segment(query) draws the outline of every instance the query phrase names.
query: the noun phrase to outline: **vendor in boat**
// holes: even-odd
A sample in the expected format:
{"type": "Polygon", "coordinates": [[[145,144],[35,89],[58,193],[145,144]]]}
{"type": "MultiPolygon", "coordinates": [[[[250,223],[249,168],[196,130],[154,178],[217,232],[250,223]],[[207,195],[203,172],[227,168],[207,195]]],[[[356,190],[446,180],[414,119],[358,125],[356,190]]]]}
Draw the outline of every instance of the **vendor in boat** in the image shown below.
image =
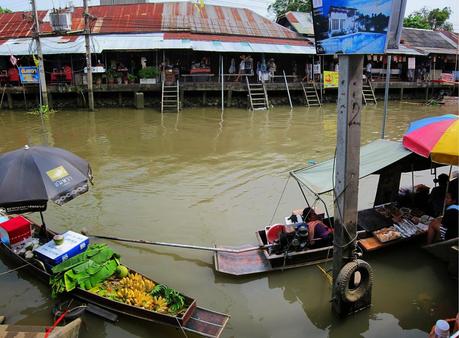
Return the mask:
{"type": "Polygon", "coordinates": [[[445,198],[445,205],[446,207],[444,215],[433,220],[429,225],[427,237],[427,243],[430,244],[435,240],[439,239],[442,240],[447,240],[458,237],[459,217],[458,192],[458,188],[457,184],[452,184],[449,188],[445,198]]]}
{"type": "MultiPolygon", "coordinates": [[[[333,229],[329,227],[322,222],[319,217],[312,208],[306,207],[303,211],[302,215],[304,222],[308,227],[308,232],[309,247],[322,247],[331,245],[333,241],[333,229]]],[[[298,223],[297,227],[301,225],[302,223],[298,223]]]]}
{"type": "Polygon", "coordinates": [[[443,206],[445,198],[447,188],[449,180],[449,176],[446,174],[439,174],[438,178],[434,179],[434,183],[438,183],[438,186],[434,187],[431,191],[429,197],[429,202],[433,217],[437,217],[440,216],[443,210],[443,206]]]}

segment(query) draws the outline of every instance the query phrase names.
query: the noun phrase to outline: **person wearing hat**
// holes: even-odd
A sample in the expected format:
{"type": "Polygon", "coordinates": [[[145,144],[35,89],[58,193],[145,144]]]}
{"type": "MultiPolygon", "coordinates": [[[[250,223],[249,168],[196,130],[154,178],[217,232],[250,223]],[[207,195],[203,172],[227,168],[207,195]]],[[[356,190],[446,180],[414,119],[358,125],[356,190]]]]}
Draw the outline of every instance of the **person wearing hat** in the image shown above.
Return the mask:
{"type": "Polygon", "coordinates": [[[445,198],[445,203],[446,207],[444,215],[433,220],[429,225],[427,237],[427,244],[431,243],[439,237],[441,241],[442,240],[447,240],[458,237],[459,219],[458,191],[457,184],[452,184],[449,188],[445,198]]]}
{"type": "Polygon", "coordinates": [[[440,174],[437,178],[433,179],[434,183],[438,183],[438,186],[434,187],[431,191],[429,197],[429,203],[432,214],[432,216],[437,217],[441,215],[443,211],[444,200],[445,198],[447,186],[448,186],[449,178],[447,174],[440,174]]]}

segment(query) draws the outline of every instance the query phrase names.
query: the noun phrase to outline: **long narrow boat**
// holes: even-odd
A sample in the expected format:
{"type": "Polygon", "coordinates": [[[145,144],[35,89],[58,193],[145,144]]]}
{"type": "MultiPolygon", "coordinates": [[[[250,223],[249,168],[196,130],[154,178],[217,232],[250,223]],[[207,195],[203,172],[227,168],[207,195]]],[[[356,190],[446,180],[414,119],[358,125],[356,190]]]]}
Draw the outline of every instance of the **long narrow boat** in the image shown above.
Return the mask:
{"type": "MultiPolygon", "coordinates": [[[[374,236],[375,232],[381,229],[391,227],[394,223],[391,218],[384,217],[376,211],[377,206],[389,204],[397,198],[401,179],[402,173],[431,169],[440,166],[424,158],[405,149],[400,142],[378,140],[361,147],[360,154],[360,179],[372,175],[379,175],[375,196],[372,208],[358,211],[358,245],[365,253],[423,238],[425,231],[400,237],[383,242],[374,236]]],[[[298,251],[286,250],[280,254],[272,253],[265,247],[269,244],[266,237],[266,229],[261,229],[255,232],[259,247],[249,251],[245,250],[238,252],[215,252],[214,257],[215,270],[222,273],[233,275],[247,275],[319,264],[331,260],[333,253],[333,247],[329,246],[315,249],[307,249],[298,251]]],[[[333,192],[333,179],[335,172],[335,158],[312,166],[292,171],[290,174],[297,182],[308,206],[322,203],[328,217],[327,205],[321,195],[333,192]],[[314,200],[308,201],[307,195],[313,196],[314,200]]],[[[247,245],[236,249],[243,249],[255,245],[247,245]]],[[[325,218],[324,223],[333,224],[331,217],[329,223],[325,218]]]]}
{"type": "MultiPolygon", "coordinates": [[[[220,336],[231,316],[203,308],[197,306],[195,299],[185,296],[185,302],[186,310],[176,316],[165,313],[161,313],[130,305],[114,300],[100,296],[96,294],[80,288],[76,288],[75,290],[71,291],[71,295],[85,302],[97,305],[113,312],[132,317],[148,321],[175,327],[206,337],[215,338],[220,336]]],[[[36,259],[29,261],[16,254],[10,247],[0,242],[0,252],[5,255],[8,259],[18,267],[25,266],[21,270],[26,270],[43,281],[48,284],[51,276],[46,270],[41,262],[36,259]]],[[[51,238],[56,234],[48,229],[47,232],[51,238]]],[[[33,222],[32,226],[37,228],[36,231],[41,227],[33,222]]],[[[141,274],[139,274],[151,280],[156,284],[160,284],[155,281],[141,274]]],[[[138,273],[131,269],[130,269],[130,273],[138,273]]]]}

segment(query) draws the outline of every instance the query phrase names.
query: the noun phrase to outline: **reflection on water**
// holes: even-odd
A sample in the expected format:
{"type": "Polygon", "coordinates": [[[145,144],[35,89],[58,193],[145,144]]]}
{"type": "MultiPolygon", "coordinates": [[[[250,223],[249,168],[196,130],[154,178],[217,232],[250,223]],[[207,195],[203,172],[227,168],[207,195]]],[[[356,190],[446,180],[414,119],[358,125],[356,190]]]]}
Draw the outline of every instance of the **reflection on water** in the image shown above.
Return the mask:
{"type": "MultiPolygon", "coordinates": [[[[268,112],[228,109],[223,112],[213,108],[185,110],[179,114],[161,114],[152,110],[108,109],[90,113],[83,111],[64,111],[56,113],[46,121],[46,138],[49,144],[70,150],[89,160],[94,172],[95,184],[91,191],[61,208],[51,204],[46,214],[48,224],[56,230],[88,228],[88,233],[199,245],[237,245],[255,242],[255,230],[269,223],[282,221],[292,208],[303,206],[301,193],[291,179],[286,186],[289,170],[331,157],[334,153],[336,136],[336,114],[334,105],[326,105],[322,108],[278,107],[268,112]],[[285,185],[286,189],[277,213],[273,214],[285,185]]],[[[109,243],[121,255],[124,263],[197,299],[199,305],[233,315],[223,337],[340,337],[425,336],[436,319],[449,317],[457,311],[457,284],[448,278],[445,267],[414,246],[394,249],[366,256],[376,273],[372,307],[344,320],[335,319],[330,312],[330,286],[319,268],[310,267],[254,277],[235,278],[214,273],[211,253],[172,248],[109,243]]],[[[14,290],[0,296],[0,313],[22,323],[50,323],[48,313],[53,305],[46,287],[27,274],[12,273],[0,278],[0,290],[14,290]]],[[[0,153],[25,145],[41,143],[43,134],[39,118],[20,112],[1,111],[0,116],[0,153]]],[[[117,324],[106,323],[87,315],[82,337],[181,337],[180,331],[124,318],[117,324]]],[[[391,103],[386,133],[386,139],[399,140],[406,129],[409,121],[433,114],[448,113],[441,107],[427,107],[415,104],[391,103]]],[[[383,106],[366,106],[362,115],[362,144],[376,139],[380,136],[383,106]]],[[[0,272],[11,268],[1,261],[0,272]]]]}

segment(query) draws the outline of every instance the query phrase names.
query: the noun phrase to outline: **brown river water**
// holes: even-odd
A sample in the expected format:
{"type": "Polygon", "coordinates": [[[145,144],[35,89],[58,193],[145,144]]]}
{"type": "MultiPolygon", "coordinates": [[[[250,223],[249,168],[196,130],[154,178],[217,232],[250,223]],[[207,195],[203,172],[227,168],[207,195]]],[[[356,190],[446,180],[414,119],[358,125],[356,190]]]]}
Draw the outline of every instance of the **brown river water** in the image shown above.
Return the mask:
{"type": "MultiPolygon", "coordinates": [[[[39,117],[20,111],[0,111],[0,153],[33,144],[43,143],[67,149],[88,160],[93,168],[96,183],[89,192],[61,207],[50,204],[45,216],[48,226],[58,231],[88,229],[90,233],[206,246],[256,243],[255,230],[281,220],[294,208],[303,208],[304,201],[295,182],[287,179],[289,170],[333,157],[336,140],[336,104],[313,109],[278,107],[266,112],[229,109],[222,113],[216,108],[187,109],[178,114],[162,114],[155,110],[107,109],[91,113],[84,111],[59,111],[45,120],[46,134],[42,129],[39,117]]],[[[336,319],[331,312],[331,288],[323,273],[316,267],[307,267],[251,277],[231,277],[214,272],[212,253],[182,249],[125,244],[109,242],[121,256],[123,263],[194,298],[200,306],[231,314],[231,319],[222,337],[254,338],[259,337],[425,337],[436,319],[453,317],[458,310],[458,282],[448,277],[446,266],[432,258],[415,245],[399,247],[364,256],[374,269],[375,281],[372,296],[372,307],[345,319],[336,319]]],[[[24,272],[19,271],[0,276],[0,315],[6,315],[9,323],[34,324],[52,324],[50,313],[53,304],[48,287],[24,272]]],[[[86,313],[80,337],[184,337],[180,330],[122,317],[117,324],[111,324],[86,313]]],[[[391,102],[386,132],[386,139],[399,140],[411,120],[455,111],[444,107],[429,107],[411,102],[391,102]]],[[[382,102],[377,105],[364,107],[362,114],[362,145],[380,137],[383,107],[382,102]]],[[[1,258],[0,273],[14,267],[1,258]]],[[[362,191],[363,199],[373,191],[362,191]]]]}

